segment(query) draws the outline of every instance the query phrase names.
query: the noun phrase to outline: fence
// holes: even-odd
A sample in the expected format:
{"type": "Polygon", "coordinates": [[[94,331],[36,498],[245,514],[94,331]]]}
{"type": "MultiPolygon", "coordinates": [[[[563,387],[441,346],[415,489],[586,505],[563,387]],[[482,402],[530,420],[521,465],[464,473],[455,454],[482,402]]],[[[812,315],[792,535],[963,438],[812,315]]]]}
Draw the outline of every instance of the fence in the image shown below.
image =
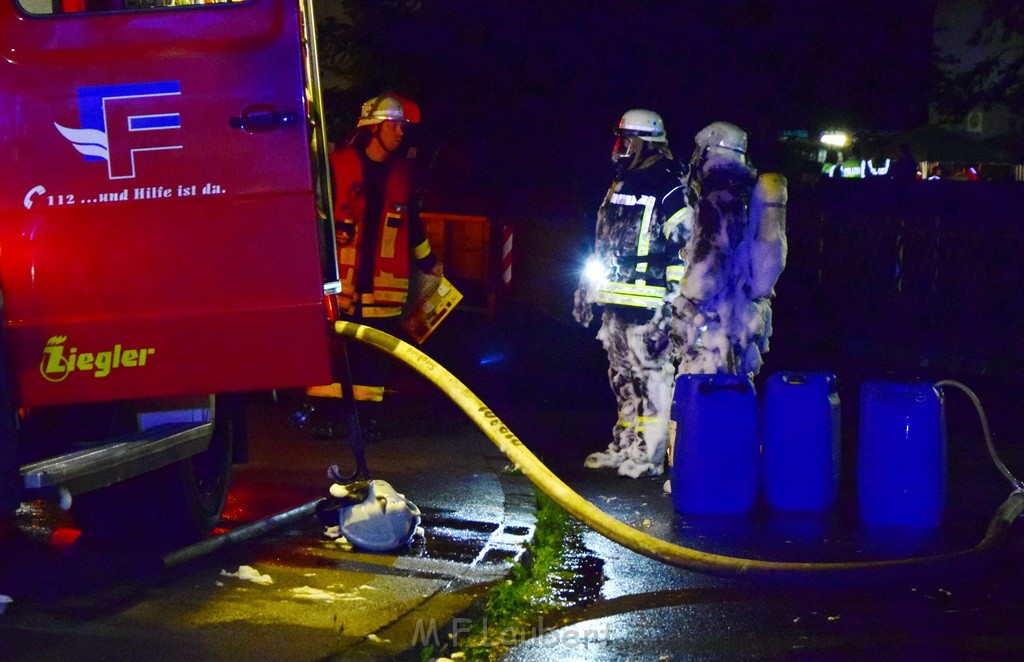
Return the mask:
{"type": "Polygon", "coordinates": [[[856,362],[877,371],[1011,375],[1024,368],[1024,277],[1024,186],[1012,183],[932,181],[905,183],[868,180],[826,182],[812,188],[791,190],[788,217],[789,259],[778,286],[775,308],[776,329],[772,351],[832,365],[856,362]]]}

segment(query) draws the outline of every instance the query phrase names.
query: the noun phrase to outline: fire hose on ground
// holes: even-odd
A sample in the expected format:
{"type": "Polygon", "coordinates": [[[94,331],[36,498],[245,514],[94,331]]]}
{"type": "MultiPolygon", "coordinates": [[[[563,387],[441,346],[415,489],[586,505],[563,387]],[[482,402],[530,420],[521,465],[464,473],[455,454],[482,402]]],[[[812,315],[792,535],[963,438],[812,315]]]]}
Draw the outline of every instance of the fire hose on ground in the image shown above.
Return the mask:
{"type": "Polygon", "coordinates": [[[981,417],[989,450],[999,469],[1013,486],[1013,491],[997,509],[982,540],[972,548],[943,554],[890,560],[846,562],[782,562],[732,557],[700,551],[668,542],[638,530],[609,515],[574,491],[543,464],[489,408],[449,371],[418,349],[393,336],[370,327],[340,320],[334,330],[343,337],[368,344],[407,364],[444,392],[535,486],[576,519],[607,538],[639,554],[672,566],[714,576],[777,584],[825,583],[848,584],[908,578],[908,573],[942,573],[946,577],[981,566],[1007,534],[1012,524],[1024,511],[1024,487],[996,456],[981,406],[974,394],[958,382],[946,381],[936,384],[960,387],[968,394],[981,417]]]}
{"type": "MultiPolygon", "coordinates": [[[[338,321],[334,329],[340,336],[368,344],[409,365],[445,393],[534,485],[577,520],[609,539],[639,554],[674,567],[718,577],[781,585],[818,584],[855,584],[916,578],[925,573],[946,578],[981,568],[1006,537],[1014,521],[1024,513],[1024,485],[1009,471],[996,454],[980,402],[969,389],[955,381],[939,381],[936,386],[956,386],[966,393],[979,413],[988,449],[996,465],[1013,487],[1013,491],[996,510],[981,541],[969,549],[927,556],[875,561],[839,562],[783,562],[734,557],[705,552],[671,543],[638,530],[609,515],[574,491],[543,464],[489,408],[449,371],[418,349],[387,333],[351,322],[338,321]]],[[[212,552],[226,545],[250,539],[312,516],[319,500],[314,501],[200,542],[163,557],[164,567],[173,567],[212,552]]]]}

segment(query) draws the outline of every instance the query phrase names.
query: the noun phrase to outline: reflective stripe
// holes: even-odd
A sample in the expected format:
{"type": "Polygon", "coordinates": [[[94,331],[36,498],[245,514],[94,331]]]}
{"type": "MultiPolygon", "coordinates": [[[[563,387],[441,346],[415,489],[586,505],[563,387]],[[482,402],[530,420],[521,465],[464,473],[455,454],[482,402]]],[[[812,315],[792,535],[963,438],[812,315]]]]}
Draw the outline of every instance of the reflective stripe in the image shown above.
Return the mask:
{"type": "Polygon", "coordinates": [[[372,318],[392,317],[400,315],[402,310],[399,306],[365,306],[361,308],[360,312],[363,317],[372,318]]]}
{"type": "Polygon", "coordinates": [[[648,308],[654,309],[660,307],[663,301],[663,297],[659,296],[655,297],[634,295],[599,292],[596,299],[597,304],[606,304],[648,308]]]}
{"type": "Polygon", "coordinates": [[[645,428],[645,424],[657,423],[664,419],[660,417],[638,417],[637,432],[643,432],[645,428]]]}
{"type": "Polygon", "coordinates": [[[364,305],[371,305],[379,303],[388,304],[395,302],[401,303],[405,301],[404,294],[399,292],[389,291],[378,291],[361,295],[360,302],[364,305]]]}
{"type": "MultiPolygon", "coordinates": [[[[384,387],[380,386],[371,386],[355,384],[353,387],[353,393],[355,401],[362,401],[379,402],[383,400],[384,391],[384,387]]],[[[341,386],[339,382],[326,385],[307,387],[306,394],[312,397],[342,398],[341,386]]]]}
{"type": "Polygon", "coordinates": [[[692,211],[690,207],[683,207],[670,217],[663,225],[663,232],[666,239],[670,238],[677,225],[683,223],[685,227],[692,227],[692,220],[689,224],[685,222],[688,212],[692,211]]]}
{"type": "Polygon", "coordinates": [[[381,240],[380,257],[386,259],[395,257],[395,247],[398,236],[398,229],[401,223],[401,214],[392,212],[385,214],[385,220],[383,228],[381,228],[381,240]]]}
{"type": "MultiPolygon", "coordinates": [[[[645,207],[638,239],[637,256],[642,257],[649,256],[651,240],[651,224],[655,199],[651,196],[642,196],[640,202],[645,207]]],[[[647,268],[647,262],[638,262],[636,266],[636,271],[640,273],[646,272],[647,268]]]]}
{"type": "Polygon", "coordinates": [[[350,266],[354,264],[356,260],[356,248],[350,245],[348,246],[340,247],[338,250],[338,254],[339,260],[343,265],[350,266]]]}
{"type": "Polygon", "coordinates": [[[418,260],[422,259],[427,256],[431,253],[431,248],[428,241],[424,240],[423,242],[416,246],[413,250],[414,259],[418,260]]]}
{"type": "Polygon", "coordinates": [[[348,316],[356,316],[380,318],[400,315],[405,301],[405,293],[397,292],[379,292],[363,294],[359,297],[359,307],[356,306],[356,297],[351,295],[338,294],[336,298],[338,303],[339,312],[348,316]],[[395,299],[393,303],[388,300],[395,299]]]}
{"type": "Polygon", "coordinates": [[[371,293],[365,293],[361,295],[360,302],[364,305],[371,305],[379,303],[384,304],[403,304],[407,299],[407,291],[403,290],[392,290],[378,289],[371,293]]]}
{"type": "Polygon", "coordinates": [[[353,393],[356,401],[382,402],[384,394],[384,387],[378,386],[371,386],[355,384],[353,387],[353,393]]]}
{"type": "Polygon", "coordinates": [[[334,383],[332,384],[307,387],[306,392],[307,395],[313,397],[326,397],[341,398],[341,392],[340,383],[334,383]]]}
{"type": "Polygon", "coordinates": [[[384,272],[380,275],[374,277],[373,282],[374,287],[383,287],[401,289],[408,289],[409,285],[409,278],[399,278],[388,272],[384,272]]]}
{"type": "Polygon", "coordinates": [[[399,291],[377,290],[375,293],[375,301],[381,303],[396,303],[403,304],[407,299],[407,293],[404,291],[399,291]]]}
{"type": "Polygon", "coordinates": [[[680,265],[668,265],[666,268],[666,280],[670,282],[676,282],[680,281],[684,278],[686,270],[686,264],[680,265]]]}
{"type": "Polygon", "coordinates": [[[663,297],[666,293],[666,288],[662,286],[649,286],[642,283],[635,284],[627,283],[616,283],[607,281],[600,284],[597,292],[599,296],[603,293],[622,295],[633,295],[651,297],[663,297]]]}

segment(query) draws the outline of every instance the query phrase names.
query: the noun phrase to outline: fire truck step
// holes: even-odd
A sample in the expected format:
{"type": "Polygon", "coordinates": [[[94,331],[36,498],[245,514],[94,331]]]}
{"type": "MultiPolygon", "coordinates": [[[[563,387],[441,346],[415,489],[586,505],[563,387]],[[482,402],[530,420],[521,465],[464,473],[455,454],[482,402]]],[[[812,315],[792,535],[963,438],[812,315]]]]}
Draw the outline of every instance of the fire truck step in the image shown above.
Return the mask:
{"type": "Polygon", "coordinates": [[[39,461],[22,466],[20,471],[25,489],[65,488],[72,494],[77,494],[106,486],[189,457],[206,449],[214,429],[212,423],[167,423],[128,437],[120,437],[102,445],[39,461]]]}

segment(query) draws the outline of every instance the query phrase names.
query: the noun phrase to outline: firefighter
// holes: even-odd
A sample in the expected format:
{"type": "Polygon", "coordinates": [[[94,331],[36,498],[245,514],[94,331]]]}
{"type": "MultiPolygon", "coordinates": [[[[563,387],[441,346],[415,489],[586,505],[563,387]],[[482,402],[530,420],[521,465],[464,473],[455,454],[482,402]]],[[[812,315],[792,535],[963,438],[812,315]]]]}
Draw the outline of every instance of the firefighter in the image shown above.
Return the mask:
{"type": "Polygon", "coordinates": [[[684,252],[688,271],[673,305],[672,340],[678,354],[678,374],[708,374],[725,373],[752,376],[760,370],[771,332],[771,298],[786,261],[785,209],[787,200],[787,181],[781,174],[767,173],[759,176],[747,160],[747,134],[735,124],[715,122],[698,132],[689,171],[688,191],[694,212],[692,233],[684,252]]]}
{"type": "MultiPolygon", "coordinates": [[[[410,280],[416,277],[412,270],[438,277],[442,269],[431,251],[419,214],[418,175],[402,141],[408,124],[419,121],[419,108],[409,100],[390,92],[369,99],[362,106],[355,132],[347,144],[331,153],[330,160],[334,189],[336,244],[341,290],[337,298],[339,316],[396,335],[402,335],[399,322],[409,295],[410,280]]],[[[377,350],[354,343],[346,347],[354,383],[354,395],[365,415],[360,417],[366,441],[377,441],[380,437],[380,414],[389,359],[377,350]]],[[[311,388],[310,393],[318,394],[323,391],[311,388]]]]}
{"type": "Polygon", "coordinates": [[[597,335],[608,355],[610,385],[617,399],[618,419],[613,429],[613,438],[607,449],[590,454],[584,462],[587,468],[614,468],[622,476],[661,475],[668,441],[668,422],[674,375],[668,332],[669,303],[677,293],[684,266],[679,255],[689,231],[683,168],[670,153],[663,119],[655,112],[644,109],[627,110],[619,122],[612,157],[614,172],[612,183],[598,211],[595,247],[574,296],[573,318],[586,327],[593,320],[593,304],[602,305],[601,327],[597,335]]]}

